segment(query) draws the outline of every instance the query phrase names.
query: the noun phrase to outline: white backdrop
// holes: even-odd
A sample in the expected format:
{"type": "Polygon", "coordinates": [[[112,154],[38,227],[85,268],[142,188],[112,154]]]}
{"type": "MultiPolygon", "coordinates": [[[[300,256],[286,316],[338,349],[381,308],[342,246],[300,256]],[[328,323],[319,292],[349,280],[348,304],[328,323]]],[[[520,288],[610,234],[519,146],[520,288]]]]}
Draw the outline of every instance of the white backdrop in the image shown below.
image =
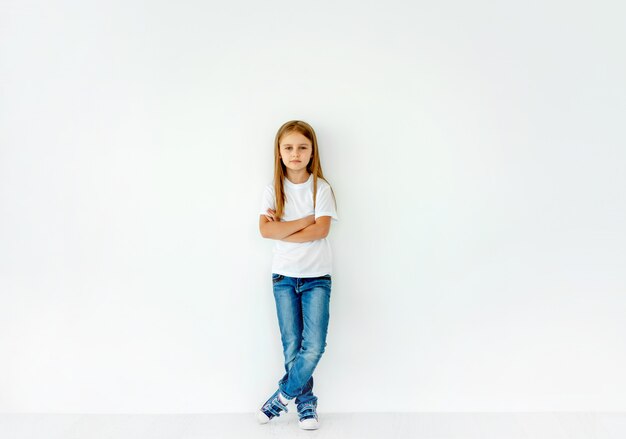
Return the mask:
{"type": "Polygon", "coordinates": [[[619,2],[359,2],[271,2],[14,1],[0,3],[0,412],[105,413],[253,412],[275,389],[284,369],[270,278],[272,243],[258,234],[258,214],[263,186],[272,179],[274,132],[288,119],[304,119],[317,130],[323,169],[336,194],[340,220],[328,235],[335,253],[328,347],[314,374],[320,412],[393,411],[626,410],[626,231],[625,115],[626,103],[623,9],[619,2]]]}

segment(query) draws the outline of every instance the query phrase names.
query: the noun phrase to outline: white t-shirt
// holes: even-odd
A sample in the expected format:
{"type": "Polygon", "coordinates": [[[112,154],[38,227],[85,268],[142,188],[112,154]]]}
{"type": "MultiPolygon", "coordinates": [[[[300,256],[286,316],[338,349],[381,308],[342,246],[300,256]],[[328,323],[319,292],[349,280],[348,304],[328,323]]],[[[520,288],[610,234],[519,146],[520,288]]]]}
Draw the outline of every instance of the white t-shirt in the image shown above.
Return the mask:
{"type": "MultiPolygon", "coordinates": [[[[332,275],[332,252],[328,237],[317,240],[299,243],[275,240],[273,255],[272,272],[286,276],[303,278],[310,277],[318,277],[328,274],[332,275]]],[[[284,190],[286,199],[282,221],[293,221],[314,214],[316,219],[322,216],[331,216],[331,222],[338,221],[333,195],[329,184],[321,178],[317,178],[317,186],[316,209],[313,208],[313,175],[311,174],[306,182],[296,185],[284,177],[284,190]]],[[[260,214],[266,214],[268,208],[276,209],[276,202],[273,181],[265,187],[262,199],[260,214]]]]}

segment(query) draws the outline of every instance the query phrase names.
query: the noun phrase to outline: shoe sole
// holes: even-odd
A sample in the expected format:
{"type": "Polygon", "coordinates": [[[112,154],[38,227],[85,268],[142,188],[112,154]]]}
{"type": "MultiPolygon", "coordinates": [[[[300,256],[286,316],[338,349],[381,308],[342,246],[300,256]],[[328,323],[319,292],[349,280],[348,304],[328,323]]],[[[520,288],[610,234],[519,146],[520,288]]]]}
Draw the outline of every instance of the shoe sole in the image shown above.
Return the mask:
{"type": "Polygon", "coordinates": [[[314,424],[310,424],[301,422],[299,422],[299,425],[301,429],[308,430],[314,430],[319,428],[319,423],[314,424]]]}

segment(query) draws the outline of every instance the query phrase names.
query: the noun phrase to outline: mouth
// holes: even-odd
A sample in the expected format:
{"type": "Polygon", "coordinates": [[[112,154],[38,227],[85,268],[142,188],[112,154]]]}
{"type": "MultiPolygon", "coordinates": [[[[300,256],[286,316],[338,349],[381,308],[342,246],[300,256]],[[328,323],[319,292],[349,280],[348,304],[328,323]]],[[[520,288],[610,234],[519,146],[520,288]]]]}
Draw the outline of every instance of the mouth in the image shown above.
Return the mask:
{"type": "Polygon", "coordinates": [[[295,163],[299,163],[302,161],[297,160],[293,160],[290,162],[295,163]]]}

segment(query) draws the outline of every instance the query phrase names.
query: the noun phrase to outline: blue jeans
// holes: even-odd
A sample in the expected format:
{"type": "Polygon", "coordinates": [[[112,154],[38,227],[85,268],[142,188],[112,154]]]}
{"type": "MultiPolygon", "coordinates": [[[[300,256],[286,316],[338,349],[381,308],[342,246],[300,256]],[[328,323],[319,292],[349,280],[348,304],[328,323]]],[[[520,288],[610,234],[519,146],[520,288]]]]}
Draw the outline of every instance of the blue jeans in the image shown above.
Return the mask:
{"type": "Polygon", "coordinates": [[[326,339],[329,320],[329,307],[332,281],[331,275],[309,278],[298,278],[272,273],[273,288],[284,356],[286,373],[278,382],[280,391],[290,399],[296,398],[296,403],[299,408],[308,405],[317,406],[317,398],[313,393],[313,373],[326,347],[326,339]]]}

